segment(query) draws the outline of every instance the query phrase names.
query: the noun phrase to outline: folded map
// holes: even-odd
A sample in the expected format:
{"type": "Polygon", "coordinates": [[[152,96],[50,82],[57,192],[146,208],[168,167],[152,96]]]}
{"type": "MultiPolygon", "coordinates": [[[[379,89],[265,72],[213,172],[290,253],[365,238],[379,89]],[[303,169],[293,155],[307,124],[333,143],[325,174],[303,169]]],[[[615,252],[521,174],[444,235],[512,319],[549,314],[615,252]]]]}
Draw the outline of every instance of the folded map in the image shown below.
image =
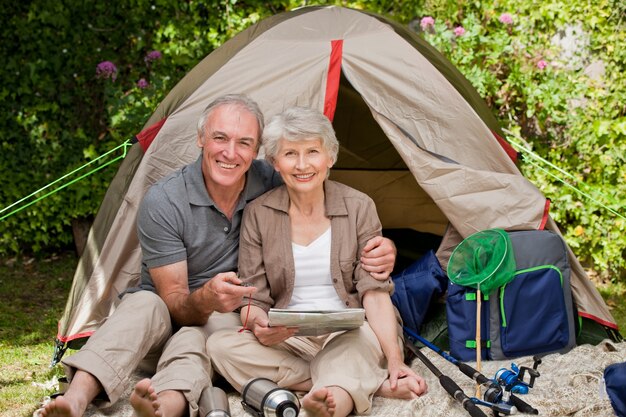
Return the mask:
{"type": "Polygon", "coordinates": [[[269,320],[270,326],[277,326],[298,327],[297,336],[314,336],[326,334],[338,331],[355,329],[359,327],[363,324],[365,317],[365,310],[362,308],[351,308],[339,310],[307,310],[275,309],[269,309],[269,320]]]}

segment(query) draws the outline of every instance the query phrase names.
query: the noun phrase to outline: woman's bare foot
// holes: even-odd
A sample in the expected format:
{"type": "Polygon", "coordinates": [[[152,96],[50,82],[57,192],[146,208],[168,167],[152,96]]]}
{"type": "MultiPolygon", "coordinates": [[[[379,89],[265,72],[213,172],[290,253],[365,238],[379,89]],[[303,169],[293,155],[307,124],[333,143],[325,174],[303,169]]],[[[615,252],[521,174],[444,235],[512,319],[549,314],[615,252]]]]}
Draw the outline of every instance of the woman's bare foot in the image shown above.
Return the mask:
{"type": "Polygon", "coordinates": [[[157,395],[151,384],[151,380],[147,378],[138,382],[135,387],[133,392],[130,397],[130,402],[135,412],[135,415],[139,417],[161,417],[162,415],[157,395]]]}
{"type": "Polygon", "coordinates": [[[48,402],[39,413],[39,417],[80,417],[79,411],[75,409],[70,402],[66,400],[62,395],[48,402]]]}
{"type": "Polygon", "coordinates": [[[310,392],[303,397],[302,403],[303,409],[307,410],[307,416],[314,417],[333,417],[336,405],[332,392],[328,388],[324,387],[310,392]]]}
{"type": "Polygon", "coordinates": [[[389,379],[385,380],[376,392],[375,395],[387,398],[401,399],[408,400],[416,398],[426,393],[427,389],[425,381],[408,375],[407,377],[398,379],[396,388],[392,390],[389,379]]]}

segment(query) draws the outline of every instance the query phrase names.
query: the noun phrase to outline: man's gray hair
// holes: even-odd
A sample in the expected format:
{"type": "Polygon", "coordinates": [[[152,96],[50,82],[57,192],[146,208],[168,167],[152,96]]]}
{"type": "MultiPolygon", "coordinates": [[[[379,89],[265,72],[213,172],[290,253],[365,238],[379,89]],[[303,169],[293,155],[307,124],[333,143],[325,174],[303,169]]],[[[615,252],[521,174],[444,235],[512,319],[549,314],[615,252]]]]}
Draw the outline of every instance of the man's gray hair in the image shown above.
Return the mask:
{"type": "Polygon", "coordinates": [[[292,107],[272,117],[266,126],[263,132],[263,141],[265,153],[265,158],[272,163],[279,150],[280,140],[283,139],[290,141],[310,140],[320,139],[323,146],[330,156],[334,164],[336,162],[339,148],[339,143],[332,125],[329,119],[323,114],[315,109],[304,107],[292,107]]]}
{"type": "MultiPolygon", "coordinates": [[[[200,137],[204,137],[207,120],[212,111],[218,107],[225,105],[230,105],[242,107],[254,115],[257,120],[259,129],[259,136],[263,132],[264,126],[264,116],[257,103],[246,95],[242,94],[227,94],[219,97],[212,101],[203,111],[197,125],[197,132],[200,137]]],[[[259,137],[259,146],[261,141],[261,137],[259,137]]]]}

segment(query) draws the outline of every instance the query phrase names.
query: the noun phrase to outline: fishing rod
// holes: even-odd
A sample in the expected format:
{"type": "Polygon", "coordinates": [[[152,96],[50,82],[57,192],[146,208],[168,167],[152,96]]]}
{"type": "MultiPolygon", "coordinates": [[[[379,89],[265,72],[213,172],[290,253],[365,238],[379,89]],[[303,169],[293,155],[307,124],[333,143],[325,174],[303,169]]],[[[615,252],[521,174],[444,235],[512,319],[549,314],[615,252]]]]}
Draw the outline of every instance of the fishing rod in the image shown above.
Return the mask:
{"type": "Polygon", "coordinates": [[[477,406],[451,378],[441,372],[417,347],[412,344],[407,344],[407,346],[426,366],[439,380],[442,387],[449,393],[451,397],[458,401],[469,414],[473,417],[487,417],[485,413],[479,408],[477,406]]]}
{"type": "MultiPolygon", "coordinates": [[[[507,414],[511,414],[518,410],[523,413],[528,414],[539,414],[538,410],[530,405],[514,394],[515,392],[524,393],[528,392],[528,387],[533,387],[534,379],[540,375],[536,370],[537,365],[542,361],[536,357],[535,361],[534,369],[525,368],[517,374],[514,372],[503,370],[498,371],[496,381],[488,378],[474,368],[458,360],[424,338],[405,326],[403,326],[404,332],[409,338],[420,342],[443,357],[443,358],[457,366],[462,373],[474,380],[479,384],[487,386],[483,398],[485,401],[478,399],[471,400],[478,404],[489,406],[494,412],[496,416],[500,413],[507,414]],[[531,379],[530,383],[520,382],[519,375],[523,376],[524,370],[528,370],[531,375],[531,379]],[[505,397],[506,391],[510,393],[508,401],[505,397]],[[505,386],[504,391],[500,383],[505,386]]],[[[419,351],[417,348],[413,348],[412,344],[406,344],[412,352],[419,351]]]]}

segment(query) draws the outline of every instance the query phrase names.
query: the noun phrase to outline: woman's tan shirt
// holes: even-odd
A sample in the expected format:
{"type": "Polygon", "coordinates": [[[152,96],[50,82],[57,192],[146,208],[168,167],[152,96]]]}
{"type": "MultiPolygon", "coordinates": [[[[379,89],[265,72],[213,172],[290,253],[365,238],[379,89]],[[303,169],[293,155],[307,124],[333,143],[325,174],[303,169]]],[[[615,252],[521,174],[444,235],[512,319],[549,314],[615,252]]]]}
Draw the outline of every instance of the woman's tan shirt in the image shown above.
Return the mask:
{"type": "MultiPolygon", "coordinates": [[[[295,279],[294,261],[292,251],[290,220],[288,215],[289,199],[287,188],[283,185],[260,196],[245,208],[241,231],[239,251],[239,277],[258,288],[251,303],[267,311],[271,308],[286,308],[291,300],[295,279]]],[[[367,195],[340,183],[328,180],[324,182],[326,215],[331,221],[331,277],[338,296],[346,306],[351,308],[362,307],[361,300],[366,291],[374,289],[393,293],[393,284],[391,280],[379,281],[370,276],[368,272],[363,270],[359,260],[361,252],[367,241],[373,237],[381,235],[381,226],[374,203],[367,195]]],[[[245,298],[243,306],[249,302],[245,298]]]]}

